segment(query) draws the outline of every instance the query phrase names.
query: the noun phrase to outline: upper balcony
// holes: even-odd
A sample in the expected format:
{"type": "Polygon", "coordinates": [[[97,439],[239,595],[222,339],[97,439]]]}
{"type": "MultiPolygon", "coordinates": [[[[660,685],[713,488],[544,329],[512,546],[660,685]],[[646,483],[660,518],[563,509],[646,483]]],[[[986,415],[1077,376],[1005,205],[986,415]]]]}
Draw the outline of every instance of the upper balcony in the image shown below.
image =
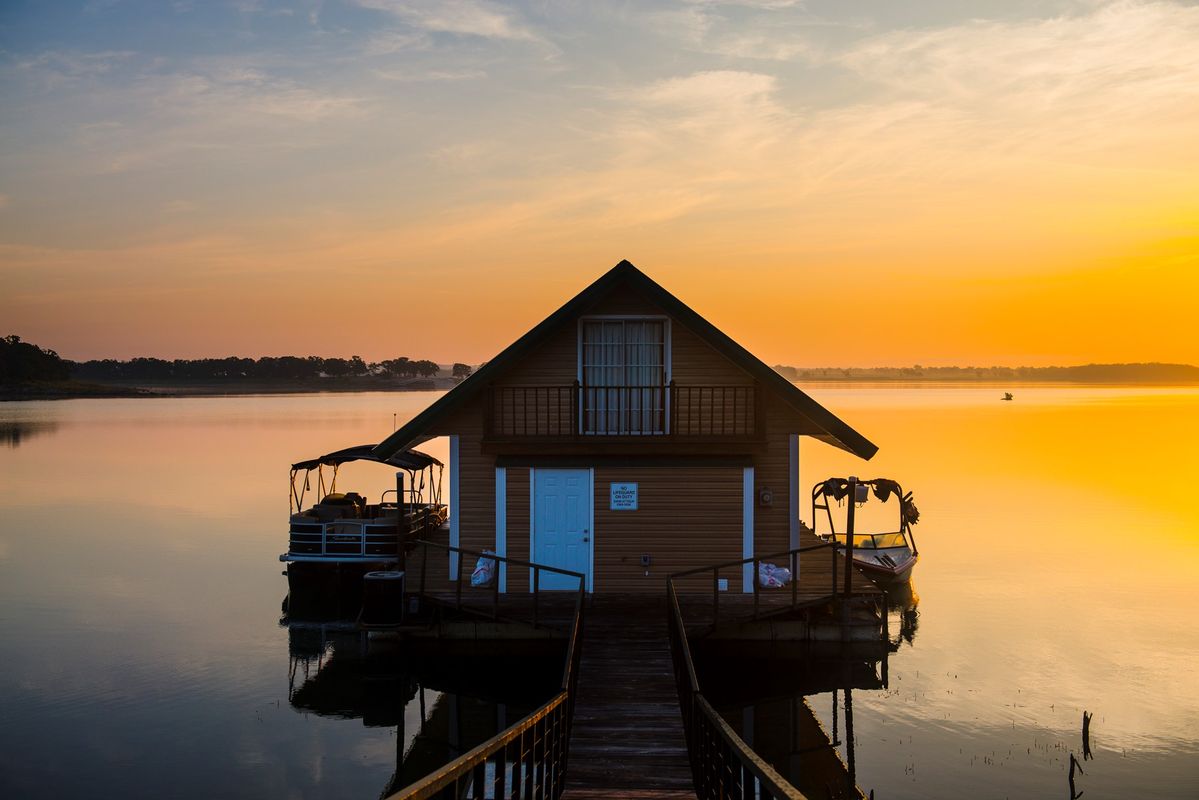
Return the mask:
{"type": "Polygon", "coordinates": [[[586,386],[576,383],[569,385],[499,385],[490,387],[485,415],[485,440],[491,443],[530,444],[569,444],[605,450],[614,444],[643,446],[651,441],[700,444],[741,443],[761,438],[761,391],[756,384],[726,385],[680,385],[672,383],[655,386],[586,386]]]}

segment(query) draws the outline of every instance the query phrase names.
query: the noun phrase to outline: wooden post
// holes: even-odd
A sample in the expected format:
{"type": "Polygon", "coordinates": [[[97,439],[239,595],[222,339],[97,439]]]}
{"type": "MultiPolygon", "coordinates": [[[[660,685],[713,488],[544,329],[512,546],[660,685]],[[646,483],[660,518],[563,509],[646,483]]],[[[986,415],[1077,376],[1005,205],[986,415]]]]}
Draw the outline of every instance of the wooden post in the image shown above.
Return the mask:
{"type": "MultiPolygon", "coordinates": [[[[397,568],[401,571],[406,571],[406,554],[405,549],[408,531],[404,530],[403,517],[400,512],[400,503],[404,493],[404,475],[403,471],[396,471],[397,500],[397,517],[396,524],[397,546],[397,568]]],[[[365,547],[365,531],[363,537],[365,547]]]]}
{"type": "Polygon", "coordinates": [[[834,597],[837,592],[837,567],[838,561],[835,546],[835,533],[832,541],[827,545],[831,555],[831,570],[832,578],[831,593],[834,597]]]}
{"type": "Polygon", "coordinates": [[[856,501],[857,478],[852,476],[848,480],[848,505],[846,529],[847,540],[845,562],[844,593],[846,600],[852,595],[852,577],[853,569],[852,562],[854,546],[855,515],[856,501]]]}
{"type": "Polygon", "coordinates": [[[799,554],[797,550],[791,552],[791,574],[792,596],[791,603],[793,610],[797,604],[798,575],[799,558],[799,554]]]}
{"type": "Polygon", "coordinates": [[[1090,723],[1093,715],[1084,710],[1083,714],[1082,727],[1083,759],[1088,760],[1093,758],[1090,744],[1089,733],[1090,723]]]}
{"type": "Polygon", "coordinates": [[[572,408],[571,423],[570,429],[572,436],[578,436],[580,432],[584,411],[582,404],[582,394],[580,391],[581,386],[579,381],[575,380],[572,385],[571,390],[572,397],[571,404],[572,408]]]}
{"type": "Polygon", "coordinates": [[[668,429],[666,433],[672,435],[677,433],[678,408],[677,399],[677,394],[675,391],[675,382],[672,377],[666,388],[666,404],[669,410],[667,417],[667,421],[668,429]]]}
{"type": "Polygon", "coordinates": [[[499,618],[498,617],[499,593],[499,574],[502,562],[496,558],[492,560],[494,566],[494,570],[492,582],[493,596],[492,620],[499,618]]]}
{"type": "Polygon", "coordinates": [[[753,618],[757,620],[759,613],[759,603],[760,581],[759,577],[760,563],[759,559],[755,557],[753,560],[753,576],[752,576],[754,591],[754,605],[753,618]]]}

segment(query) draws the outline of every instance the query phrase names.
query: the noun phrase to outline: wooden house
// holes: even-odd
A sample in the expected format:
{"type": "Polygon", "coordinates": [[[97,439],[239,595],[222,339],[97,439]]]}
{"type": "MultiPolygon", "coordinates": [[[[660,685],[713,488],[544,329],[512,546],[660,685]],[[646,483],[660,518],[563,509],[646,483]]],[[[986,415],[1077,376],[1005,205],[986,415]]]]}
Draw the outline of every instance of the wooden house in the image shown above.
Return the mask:
{"type": "MultiPolygon", "coordinates": [[[[868,459],[878,448],[628,262],[621,262],[384,441],[374,451],[382,458],[433,437],[450,437],[449,544],[585,573],[590,593],[661,593],[667,574],[789,549],[800,546],[799,436],[812,437],[868,459]]],[[[499,576],[500,592],[529,592],[529,570],[503,568],[499,576]]],[[[728,591],[752,591],[752,568],[746,566],[733,575],[728,591]]],[[[539,588],[551,589],[565,577],[543,572],[539,588]]]]}

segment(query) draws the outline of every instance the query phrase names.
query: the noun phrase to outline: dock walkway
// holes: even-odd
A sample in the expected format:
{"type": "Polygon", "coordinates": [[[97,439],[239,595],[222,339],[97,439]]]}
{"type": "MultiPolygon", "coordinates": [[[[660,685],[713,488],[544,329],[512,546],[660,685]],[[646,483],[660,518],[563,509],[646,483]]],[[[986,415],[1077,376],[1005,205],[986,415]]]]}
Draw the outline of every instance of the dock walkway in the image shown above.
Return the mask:
{"type": "Polygon", "coordinates": [[[570,747],[566,800],[588,800],[592,798],[640,798],[660,800],[695,797],[684,738],[667,634],[665,600],[661,596],[597,596],[587,609],[581,665],[570,747]]]}
{"type": "MultiPolygon", "coordinates": [[[[582,639],[563,797],[569,800],[612,798],[619,800],[677,800],[696,797],[672,662],[666,594],[591,594],[584,600],[582,639]]],[[[680,581],[678,600],[688,638],[740,641],[744,644],[812,640],[825,630],[844,642],[860,639],[855,629],[876,641],[879,635],[881,591],[858,573],[853,579],[854,604],[834,617],[845,559],[828,548],[805,557],[796,582],[780,589],[747,592],[727,591],[740,583],[746,570],[740,561],[692,572],[680,581]]],[[[453,616],[436,624],[437,638],[494,639],[550,636],[569,629],[578,600],[576,592],[501,593],[496,585],[484,588],[455,585],[447,592],[441,580],[429,580],[421,573],[418,585],[453,616]]]]}

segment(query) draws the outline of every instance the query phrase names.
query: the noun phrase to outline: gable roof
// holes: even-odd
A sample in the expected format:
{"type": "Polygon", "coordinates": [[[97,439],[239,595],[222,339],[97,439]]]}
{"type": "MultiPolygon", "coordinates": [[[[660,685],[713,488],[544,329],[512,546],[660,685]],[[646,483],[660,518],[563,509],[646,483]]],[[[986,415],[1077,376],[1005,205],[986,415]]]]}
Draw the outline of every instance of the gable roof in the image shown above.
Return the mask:
{"type": "Polygon", "coordinates": [[[433,423],[473,398],[500,375],[543,342],[564,323],[585,313],[590,307],[620,286],[626,286],[653,302],[735,364],[743,369],[797,412],[810,420],[821,432],[812,436],[865,459],[871,458],[878,450],[876,446],[681,301],[626,260],[622,261],[488,362],[472,375],[380,443],[374,450],[376,456],[383,459],[419,441],[433,423]]]}

